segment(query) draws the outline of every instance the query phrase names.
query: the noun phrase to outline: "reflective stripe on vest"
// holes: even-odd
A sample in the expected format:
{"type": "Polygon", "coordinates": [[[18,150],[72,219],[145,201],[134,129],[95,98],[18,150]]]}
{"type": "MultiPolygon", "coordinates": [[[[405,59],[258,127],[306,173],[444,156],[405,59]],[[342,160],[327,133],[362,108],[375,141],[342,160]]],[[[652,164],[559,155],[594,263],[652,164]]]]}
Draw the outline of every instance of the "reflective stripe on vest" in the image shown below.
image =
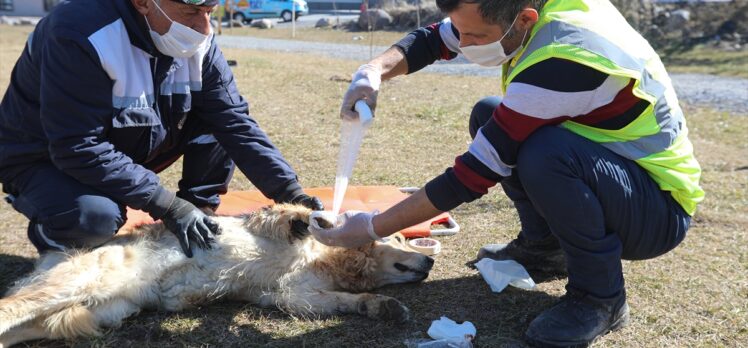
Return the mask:
{"type": "Polygon", "coordinates": [[[636,81],[633,90],[635,95],[651,104],[640,116],[624,128],[616,130],[601,129],[571,121],[563,122],[562,126],[579,135],[599,143],[614,152],[626,158],[637,161],[652,177],[663,190],[671,191],[674,197],[689,214],[693,214],[697,203],[702,200],[704,194],[699,186],[700,168],[693,155],[692,147],[687,137],[687,130],[684,116],[667,73],[658,56],[645,40],[628,25],[620,14],[609,2],[599,0],[555,0],[550,0],[540,13],[541,18],[534,28],[527,46],[519,56],[509,65],[505,65],[502,86],[504,90],[517,74],[536,63],[551,58],[561,58],[577,62],[611,75],[628,77],[636,81]],[[623,44],[616,44],[622,39],[623,44]]]}

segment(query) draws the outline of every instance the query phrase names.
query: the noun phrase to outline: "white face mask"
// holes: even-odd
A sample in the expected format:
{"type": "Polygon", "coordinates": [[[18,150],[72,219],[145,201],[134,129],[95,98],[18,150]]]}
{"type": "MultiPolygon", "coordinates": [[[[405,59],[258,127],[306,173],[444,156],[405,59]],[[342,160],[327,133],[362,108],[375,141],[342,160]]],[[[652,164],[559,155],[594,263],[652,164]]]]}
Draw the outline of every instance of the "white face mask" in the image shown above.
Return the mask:
{"type": "MultiPolygon", "coordinates": [[[[475,45],[460,47],[462,54],[470,61],[479,65],[489,67],[501,65],[513,58],[521,50],[522,45],[508,55],[506,54],[501,42],[508,34],[512,29],[519,15],[518,14],[505,34],[498,41],[483,45],[475,45]]],[[[527,33],[526,30],[522,41],[523,43],[527,33]]]]}
{"type": "Polygon", "coordinates": [[[149,28],[150,35],[155,45],[160,52],[165,55],[177,58],[188,58],[196,54],[199,49],[208,43],[209,35],[204,35],[192,29],[169,18],[155,1],[153,0],[155,5],[159,10],[172,24],[166,34],[161,35],[151,29],[150,25],[146,16],[146,22],[149,28]]]}

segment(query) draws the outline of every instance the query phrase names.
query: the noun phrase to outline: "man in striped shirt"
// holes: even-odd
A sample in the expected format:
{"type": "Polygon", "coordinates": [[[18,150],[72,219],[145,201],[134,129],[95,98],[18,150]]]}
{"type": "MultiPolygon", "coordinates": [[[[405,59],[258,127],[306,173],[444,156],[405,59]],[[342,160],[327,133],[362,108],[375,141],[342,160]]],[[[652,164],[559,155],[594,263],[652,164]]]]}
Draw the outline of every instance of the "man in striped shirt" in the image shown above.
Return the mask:
{"type": "Polygon", "coordinates": [[[607,0],[437,0],[437,4],[450,18],[412,32],[380,56],[358,69],[343,102],[341,114],[345,119],[358,117],[352,107],[357,100],[365,99],[374,110],[380,80],[417,71],[438,60],[454,59],[460,52],[473,62],[486,66],[503,65],[504,97],[488,97],[475,104],[469,124],[473,141],[467,152],[456,158],[454,165],[406,200],[379,215],[368,213],[346,213],[341,227],[325,230],[310,228],[317,239],[329,245],[357,247],[484,196],[498,182],[517,208],[522,228],[517,238],[508,244],[483,247],[477,258],[514,259],[528,268],[568,274],[567,293],[558,304],[542,313],[530,325],[525,336],[530,343],[543,346],[584,346],[608,332],[625,326],[628,316],[621,259],[651,259],[675,248],[684,238],[697,203],[704,197],[698,183],[700,171],[687,138],[687,129],[667,74],[653,50],[607,0]]]}

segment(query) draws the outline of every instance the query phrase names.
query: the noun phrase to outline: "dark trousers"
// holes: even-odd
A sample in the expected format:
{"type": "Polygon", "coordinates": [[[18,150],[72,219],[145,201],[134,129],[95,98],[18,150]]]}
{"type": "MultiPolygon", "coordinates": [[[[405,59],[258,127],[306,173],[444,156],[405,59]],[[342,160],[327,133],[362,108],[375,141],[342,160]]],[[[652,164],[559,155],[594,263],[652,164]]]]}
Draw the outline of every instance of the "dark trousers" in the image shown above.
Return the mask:
{"type": "MultiPolygon", "coordinates": [[[[552,235],[558,239],[566,257],[569,276],[569,286],[601,297],[614,296],[624,288],[621,259],[640,260],[654,258],[671,250],[683,240],[690,223],[690,217],[672,197],[670,193],[661,190],[644,169],[631,160],[623,158],[600,145],[557,126],[546,126],[534,132],[520,147],[517,163],[510,176],[501,181],[502,187],[517,209],[521,223],[521,235],[529,240],[539,240],[552,235]]],[[[487,97],[476,104],[471,115],[470,132],[473,138],[480,127],[490,119],[494,110],[501,102],[500,97],[487,97]]]]}
{"type": "MultiPolygon", "coordinates": [[[[126,221],[126,211],[125,206],[111,199],[107,195],[81,183],[59,170],[52,163],[42,163],[26,171],[12,182],[3,184],[4,190],[11,195],[13,207],[29,219],[28,234],[30,240],[40,252],[48,250],[60,250],[68,248],[96,247],[108,241],[126,221]]],[[[227,154],[210,134],[201,134],[199,123],[191,123],[185,124],[185,136],[178,146],[143,165],[149,169],[159,173],[184,155],[182,177],[179,183],[178,196],[191,202],[199,207],[207,206],[216,207],[220,202],[219,194],[226,193],[234,168],[234,164],[227,154]]]]}

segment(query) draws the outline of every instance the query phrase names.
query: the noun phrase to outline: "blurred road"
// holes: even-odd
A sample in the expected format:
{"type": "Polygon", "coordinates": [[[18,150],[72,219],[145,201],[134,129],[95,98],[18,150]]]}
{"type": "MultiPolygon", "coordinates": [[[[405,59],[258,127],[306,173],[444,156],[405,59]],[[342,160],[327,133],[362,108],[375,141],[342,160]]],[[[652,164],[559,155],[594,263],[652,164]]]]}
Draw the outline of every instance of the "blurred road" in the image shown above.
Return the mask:
{"type": "MultiPolygon", "coordinates": [[[[357,20],[359,15],[358,11],[339,11],[335,12],[331,11],[316,11],[308,15],[300,16],[295,23],[298,28],[305,28],[314,27],[317,21],[322,18],[326,17],[332,20],[333,25],[353,20],[357,20]]],[[[283,22],[281,19],[276,22],[276,28],[291,28],[292,24],[291,22],[283,22]]]]}

